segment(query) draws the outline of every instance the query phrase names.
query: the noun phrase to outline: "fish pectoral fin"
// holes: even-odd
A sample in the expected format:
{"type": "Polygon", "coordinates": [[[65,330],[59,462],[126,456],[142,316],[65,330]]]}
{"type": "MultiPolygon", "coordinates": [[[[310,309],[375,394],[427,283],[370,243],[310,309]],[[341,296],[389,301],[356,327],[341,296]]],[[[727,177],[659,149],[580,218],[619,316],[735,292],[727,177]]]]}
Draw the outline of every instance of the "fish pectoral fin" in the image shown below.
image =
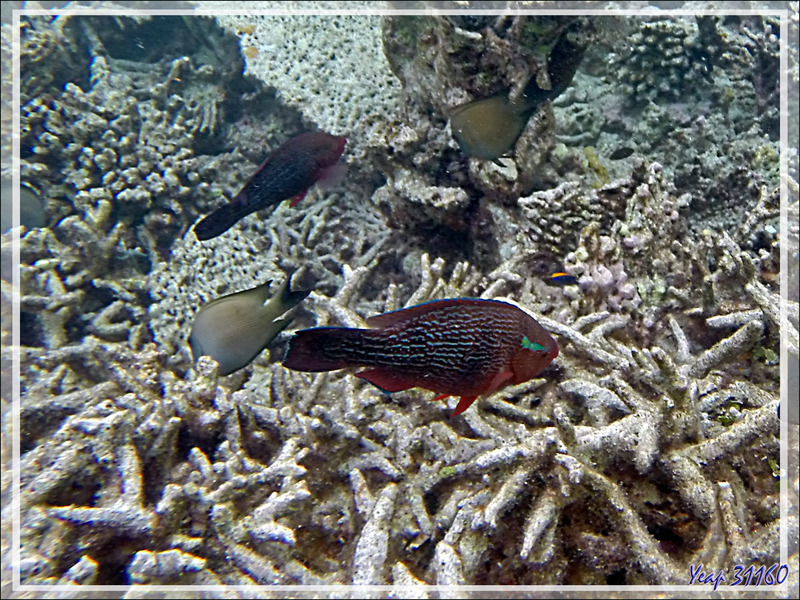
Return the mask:
{"type": "Polygon", "coordinates": [[[347,165],[338,162],[320,171],[316,183],[323,190],[328,189],[342,182],[345,178],[348,172],[347,165]]]}
{"type": "Polygon", "coordinates": [[[440,394],[436,396],[430,401],[434,402],[442,400],[447,398],[452,394],[440,394]]]}
{"type": "Polygon", "coordinates": [[[289,318],[284,319],[277,319],[272,322],[272,331],[274,331],[275,335],[273,338],[276,336],[292,323],[293,319],[289,318]]]}
{"type": "Polygon", "coordinates": [[[506,385],[506,383],[511,381],[513,377],[513,372],[510,370],[505,370],[495,375],[492,379],[489,385],[483,395],[488,396],[492,394],[506,385]]]}
{"type": "Polygon", "coordinates": [[[459,401],[456,407],[451,414],[451,418],[458,415],[462,413],[476,400],[477,396],[462,396],[459,401]]]}
{"type": "Polygon", "coordinates": [[[294,207],[302,201],[302,200],[305,196],[307,192],[307,190],[305,190],[292,198],[289,205],[290,207],[294,207]]]}
{"type": "Polygon", "coordinates": [[[356,373],[356,376],[367,381],[386,392],[393,392],[402,391],[410,388],[415,387],[414,383],[410,382],[401,375],[392,373],[380,368],[375,368],[356,373]]]}

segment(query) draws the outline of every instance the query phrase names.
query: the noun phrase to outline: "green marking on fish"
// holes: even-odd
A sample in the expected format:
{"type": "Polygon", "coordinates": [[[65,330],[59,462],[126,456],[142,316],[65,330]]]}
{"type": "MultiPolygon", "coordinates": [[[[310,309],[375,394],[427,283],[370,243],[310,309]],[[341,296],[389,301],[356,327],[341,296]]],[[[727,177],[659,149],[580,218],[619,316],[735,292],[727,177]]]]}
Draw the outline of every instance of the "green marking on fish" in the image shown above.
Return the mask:
{"type": "Polygon", "coordinates": [[[546,351],[545,347],[537,343],[530,341],[526,335],[522,341],[522,347],[529,350],[536,352],[537,351],[546,351]]]}

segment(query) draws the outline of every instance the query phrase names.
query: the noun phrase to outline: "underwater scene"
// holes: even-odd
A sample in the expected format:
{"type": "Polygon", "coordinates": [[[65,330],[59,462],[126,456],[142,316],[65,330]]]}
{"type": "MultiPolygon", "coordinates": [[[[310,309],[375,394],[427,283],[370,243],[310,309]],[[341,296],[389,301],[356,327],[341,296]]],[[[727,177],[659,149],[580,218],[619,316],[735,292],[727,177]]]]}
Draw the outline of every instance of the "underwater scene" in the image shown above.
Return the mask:
{"type": "MultiPolygon", "coordinates": [[[[476,591],[411,586],[692,586],[711,595],[718,586],[796,598],[798,589],[798,8],[796,3],[737,3],[738,14],[713,13],[716,3],[247,3],[287,14],[19,14],[17,30],[5,5],[2,20],[2,597],[300,597],[304,592],[210,586],[386,585],[374,597],[476,597],[476,591]],[[19,139],[19,227],[13,227],[13,141],[19,139]],[[781,419],[788,419],[791,464],[781,464],[781,419]],[[346,10],[412,8],[417,14],[346,14],[346,10]],[[618,11],[548,14],[545,9],[585,7],[618,11]],[[781,371],[789,373],[788,404],[781,404],[781,371]],[[149,591],[145,586],[198,586],[181,592],[149,591]],[[332,14],[288,14],[288,9],[328,9],[332,14]],[[19,592],[13,585],[72,586],[19,592]],[[700,10],[696,15],[663,11],[674,6],[700,10]]],[[[178,8],[241,10],[242,2],[182,2],[178,8]]],[[[49,8],[52,3],[16,3],[16,8],[49,8]]]]}

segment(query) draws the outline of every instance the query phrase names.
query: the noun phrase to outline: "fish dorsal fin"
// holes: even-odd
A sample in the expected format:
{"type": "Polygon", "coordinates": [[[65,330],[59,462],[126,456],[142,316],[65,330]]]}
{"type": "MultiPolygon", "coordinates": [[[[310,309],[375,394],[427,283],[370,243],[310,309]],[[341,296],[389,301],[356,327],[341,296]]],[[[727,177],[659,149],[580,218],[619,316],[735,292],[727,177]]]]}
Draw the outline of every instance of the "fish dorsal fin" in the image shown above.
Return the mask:
{"type": "Polygon", "coordinates": [[[292,270],[286,272],[286,279],[274,296],[276,302],[283,310],[279,314],[287,311],[298,304],[310,294],[311,290],[302,289],[300,290],[292,290],[290,285],[295,272],[296,271],[292,270]]]}
{"type": "Polygon", "coordinates": [[[401,309],[378,315],[367,318],[366,322],[369,327],[379,328],[392,326],[410,319],[422,316],[432,312],[453,306],[485,305],[486,302],[493,302],[506,305],[506,303],[492,300],[485,300],[473,298],[451,298],[453,299],[436,300],[430,301],[413,307],[401,309]]]}
{"type": "Polygon", "coordinates": [[[231,298],[244,295],[256,295],[262,305],[269,297],[269,292],[272,282],[272,278],[264,283],[256,287],[243,290],[220,297],[213,300],[204,305],[200,310],[205,311],[214,306],[226,302],[230,302],[231,298]]]}
{"type": "Polygon", "coordinates": [[[258,297],[260,304],[263,305],[268,299],[272,297],[272,294],[270,294],[271,286],[273,280],[271,279],[264,283],[250,290],[245,290],[245,292],[248,291],[254,294],[258,297]]]}

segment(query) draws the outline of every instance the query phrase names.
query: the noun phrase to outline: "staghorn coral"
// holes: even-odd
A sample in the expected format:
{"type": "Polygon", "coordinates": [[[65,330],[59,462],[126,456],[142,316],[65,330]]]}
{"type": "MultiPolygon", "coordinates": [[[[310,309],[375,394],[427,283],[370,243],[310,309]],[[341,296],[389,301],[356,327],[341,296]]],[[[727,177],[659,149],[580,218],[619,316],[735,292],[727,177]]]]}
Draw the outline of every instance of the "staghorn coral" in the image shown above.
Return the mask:
{"type": "MultiPolygon", "coordinates": [[[[60,400],[68,408],[56,432],[41,442],[29,438],[24,484],[26,581],[52,581],[69,575],[57,571],[45,551],[69,555],[72,543],[84,549],[71,564],[118,561],[132,582],[208,583],[329,582],[383,583],[416,580],[444,584],[493,581],[536,582],[570,581],[601,582],[613,572],[628,582],[681,583],[690,563],[720,568],[739,560],[776,560],[774,477],[763,458],[777,456],[777,400],[763,383],[724,383],[718,371],[755,343],[763,328],[764,313],[757,311],[736,330],[708,348],[675,352],[664,336],[652,347],[636,350],[613,338],[627,322],[606,314],[568,326],[537,314],[543,325],[564,339],[556,376],[529,382],[481,402],[459,422],[447,418],[448,406],[430,404],[416,391],[392,399],[346,374],[301,374],[258,363],[240,391],[225,387],[212,360],[201,359],[192,375],[182,381],[162,368],[166,357],[151,348],[136,357],[108,356],[111,344],[97,341],[70,350],[71,361],[84,361],[112,381],[81,397],[88,405],[76,412],[77,400],[60,400]],[[739,420],[729,425],[713,422],[715,407],[733,395],[741,401],[739,420]],[[76,479],[100,482],[71,506],[57,501],[76,479]],[[103,554],[118,534],[140,541],[114,553],[103,554]],[[764,500],[742,505],[756,488],[764,500]],[[188,435],[200,445],[174,444],[188,435]],[[105,431],[80,443],[78,435],[105,431]],[[62,545],[50,547],[55,535],[62,545]]],[[[423,260],[426,278],[406,304],[444,295],[475,294],[486,284],[508,285],[501,271],[480,281],[463,265],[451,279],[443,279],[443,262],[423,260]]],[[[361,318],[351,307],[372,270],[345,268],[342,292],[330,298],[317,292],[310,297],[321,322],[359,325],[361,318]]],[[[64,361],[64,350],[45,351],[27,357],[46,369],[64,361]]],[[[687,347],[687,333],[670,317],[671,334],[687,347]]],[[[386,308],[396,307],[397,296],[389,292],[386,308]]]]}
{"type": "MultiPolygon", "coordinates": [[[[200,362],[197,379],[191,385],[171,377],[163,369],[164,356],[148,347],[134,358],[127,350],[94,342],[72,350],[70,359],[94,363],[101,347],[110,362],[96,366],[113,382],[97,390],[95,402],[64,418],[52,436],[24,456],[21,498],[25,549],[21,565],[26,582],[52,582],[58,553],[69,553],[77,539],[65,533],[72,528],[81,540],[84,554],[74,569],[98,556],[103,564],[127,565],[126,580],[136,584],[180,578],[190,583],[263,582],[264,572],[255,572],[243,557],[217,576],[205,568],[207,559],[196,554],[248,556],[249,550],[240,548],[243,539],[252,540],[260,549],[294,545],[294,533],[278,520],[310,496],[301,478],[307,469],[296,464],[307,451],[290,441],[265,463],[249,458],[239,443],[250,443],[242,437],[236,402],[227,395],[215,397],[216,364],[200,362]],[[224,430],[226,439],[213,452],[214,462],[196,445],[181,455],[178,438],[186,427],[212,446],[214,437],[224,430]],[[246,517],[232,520],[245,493],[252,503],[246,517]],[[74,492],[80,486],[85,494],[70,495],[73,504],[58,506],[69,488],[74,492]],[[257,485],[263,494],[253,496],[250,486],[257,485]],[[162,396],[161,384],[173,389],[162,396]],[[120,536],[129,541],[118,548],[120,536]],[[128,370],[117,366],[126,363],[132,365],[128,370]]],[[[38,357],[44,363],[61,358],[64,352],[38,357]]]]}
{"type": "MultiPolygon", "coordinates": [[[[720,569],[740,562],[766,564],[778,561],[777,446],[777,365],[758,357],[757,347],[776,347],[778,327],[797,338],[796,304],[789,304],[789,323],[781,323],[774,278],[779,239],[765,228],[774,217],[776,196],[767,188],[745,221],[727,237],[691,236],[686,208],[663,168],[642,163],[596,193],[581,185],[558,188],[542,206],[558,214],[542,232],[577,214],[575,264],[599,282],[603,264],[614,276],[611,287],[590,286],[579,296],[540,283],[529,245],[515,246],[502,234],[503,254],[472,248],[469,263],[431,259],[388,231],[355,186],[294,211],[280,208],[266,219],[250,218],[217,245],[201,246],[189,234],[152,259],[156,266],[150,279],[134,278],[158,299],[150,308],[140,296],[124,301],[122,323],[112,330],[115,314],[91,309],[92,328],[66,329],[66,345],[22,346],[23,582],[166,584],[383,583],[395,586],[474,583],[685,584],[690,563],[720,569]],[[289,268],[305,267],[318,284],[297,324],[363,326],[365,316],[436,298],[469,295],[516,300],[559,337],[562,353],[546,376],[480,401],[459,419],[448,418],[455,400],[435,404],[420,390],[386,395],[346,373],[293,373],[263,358],[234,377],[218,378],[214,363],[202,358],[192,370],[179,353],[187,323],[200,300],[281,276],[289,268]],[[627,283],[645,291],[641,303],[611,302],[627,283]],[[652,273],[675,276],[659,298],[652,273]],[[603,193],[617,204],[604,215],[603,193]],[[149,327],[158,344],[146,344],[149,327]]],[[[54,283],[64,275],[54,262],[78,247],[87,259],[66,262],[65,274],[125,287],[126,271],[99,251],[126,254],[111,219],[93,221],[87,209],[63,229],[96,231],[97,238],[30,232],[43,253],[27,260],[25,278],[44,272],[41,287],[24,299],[29,310],[78,311],[54,283]]],[[[530,203],[527,212],[499,202],[494,233],[545,219],[530,203]]],[[[3,363],[10,361],[8,302],[14,291],[3,283],[3,363]]],[[[797,531],[797,477],[789,469],[790,537],[797,531]]],[[[425,181],[414,168],[405,181],[425,181]]],[[[566,241],[557,250],[562,257],[572,249],[566,241]]],[[[796,230],[786,242],[796,253],[796,230]]],[[[3,472],[4,496],[11,482],[3,472]]]]}
{"type": "MultiPolygon", "coordinates": [[[[139,264],[126,255],[125,226],[111,220],[110,204],[102,202],[95,210],[90,209],[82,216],[74,215],[63,219],[53,229],[45,228],[32,230],[24,237],[21,246],[21,311],[28,324],[25,343],[32,346],[61,347],[89,334],[110,340],[129,339],[133,345],[149,335],[143,330],[142,320],[146,295],[139,264]]],[[[2,245],[3,256],[11,258],[12,241],[8,235],[2,245]]],[[[10,285],[3,280],[4,294],[8,296],[10,285]]]]}

